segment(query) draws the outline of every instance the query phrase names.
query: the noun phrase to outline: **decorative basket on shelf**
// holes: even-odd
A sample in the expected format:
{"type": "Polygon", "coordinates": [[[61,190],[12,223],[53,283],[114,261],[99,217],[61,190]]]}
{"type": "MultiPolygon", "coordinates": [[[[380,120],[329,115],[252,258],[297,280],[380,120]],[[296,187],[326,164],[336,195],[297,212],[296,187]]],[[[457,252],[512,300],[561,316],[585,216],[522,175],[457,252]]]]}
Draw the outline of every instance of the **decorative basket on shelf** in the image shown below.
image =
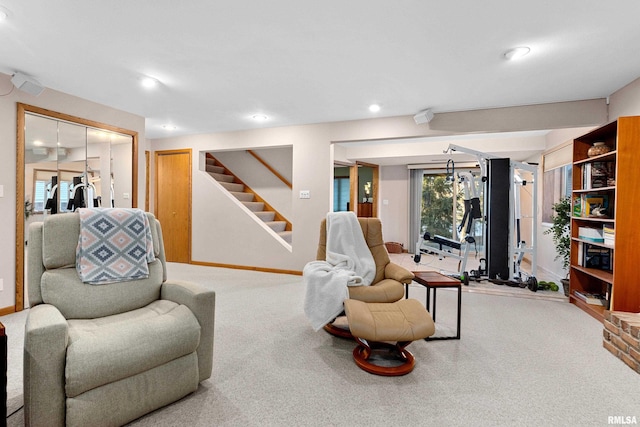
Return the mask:
{"type": "Polygon", "coordinates": [[[587,153],[588,157],[592,157],[600,155],[607,153],[612,149],[603,142],[594,142],[592,146],[588,149],[587,153]]]}

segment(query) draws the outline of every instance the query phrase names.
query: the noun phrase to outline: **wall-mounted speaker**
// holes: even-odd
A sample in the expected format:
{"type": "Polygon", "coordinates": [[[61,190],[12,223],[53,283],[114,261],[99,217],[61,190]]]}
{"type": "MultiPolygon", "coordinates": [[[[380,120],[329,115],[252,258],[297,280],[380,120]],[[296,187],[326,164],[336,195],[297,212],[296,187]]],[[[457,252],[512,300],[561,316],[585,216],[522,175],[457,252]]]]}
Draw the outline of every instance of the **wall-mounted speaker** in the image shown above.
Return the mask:
{"type": "Polygon", "coordinates": [[[434,117],[434,113],[429,109],[427,109],[415,115],[414,116],[414,120],[416,124],[418,124],[429,123],[434,117]]]}
{"type": "Polygon", "coordinates": [[[41,84],[34,79],[26,75],[19,72],[17,72],[12,76],[11,81],[14,86],[20,90],[35,96],[39,96],[45,88],[41,84]]]}

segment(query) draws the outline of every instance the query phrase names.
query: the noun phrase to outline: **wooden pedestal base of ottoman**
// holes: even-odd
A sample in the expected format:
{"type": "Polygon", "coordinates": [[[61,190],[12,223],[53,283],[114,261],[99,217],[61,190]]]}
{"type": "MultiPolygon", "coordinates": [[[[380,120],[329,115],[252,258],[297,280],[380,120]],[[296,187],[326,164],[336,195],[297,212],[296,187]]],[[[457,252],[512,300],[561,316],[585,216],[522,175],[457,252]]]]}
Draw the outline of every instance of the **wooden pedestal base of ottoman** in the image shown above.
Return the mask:
{"type": "Polygon", "coordinates": [[[353,356],[356,363],[361,369],[373,374],[388,376],[394,376],[405,375],[413,370],[415,363],[414,357],[405,347],[415,340],[423,339],[435,333],[435,325],[430,315],[418,300],[410,299],[401,300],[393,303],[367,303],[349,298],[344,304],[350,331],[358,345],[353,352],[353,356]],[[370,359],[373,353],[381,350],[398,359],[402,363],[397,366],[383,366],[372,363],[370,359]]]}

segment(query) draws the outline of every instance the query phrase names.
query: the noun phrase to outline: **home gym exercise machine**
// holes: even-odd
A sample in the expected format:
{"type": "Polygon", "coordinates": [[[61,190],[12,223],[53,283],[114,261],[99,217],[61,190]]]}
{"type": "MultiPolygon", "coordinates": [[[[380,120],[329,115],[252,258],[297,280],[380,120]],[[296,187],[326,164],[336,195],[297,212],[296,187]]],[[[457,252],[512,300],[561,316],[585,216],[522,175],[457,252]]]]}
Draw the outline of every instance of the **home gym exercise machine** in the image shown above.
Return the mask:
{"type": "Polygon", "coordinates": [[[460,242],[437,235],[431,236],[429,232],[425,232],[416,245],[416,252],[414,255],[414,261],[417,265],[420,262],[422,254],[438,254],[442,257],[448,257],[459,260],[459,268],[458,272],[445,272],[447,275],[458,278],[464,285],[469,285],[469,274],[466,270],[466,266],[468,255],[470,251],[471,245],[476,243],[474,237],[468,235],[460,242]],[[438,245],[438,248],[432,247],[424,248],[422,245],[426,241],[432,242],[438,245]],[[457,250],[458,254],[450,251],[457,250]]]}
{"type": "MultiPolygon", "coordinates": [[[[535,292],[538,288],[537,280],[535,276],[536,266],[536,253],[534,249],[534,245],[530,246],[523,240],[521,231],[522,225],[522,203],[521,194],[525,189],[528,183],[522,176],[523,172],[529,172],[533,178],[536,174],[537,170],[534,166],[517,162],[513,162],[516,167],[513,170],[513,183],[514,209],[511,224],[514,228],[515,232],[515,241],[511,240],[510,243],[515,244],[514,253],[515,261],[510,275],[521,288],[523,284],[531,290],[535,292]],[[528,252],[532,259],[532,274],[527,273],[520,268],[524,257],[528,252]]],[[[535,184],[534,184],[532,217],[532,242],[536,242],[537,223],[536,218],[537,194],[535,184]]]]}
{"type": "Polygon", "coordinates": [[[473,155],[477,158],[480,171],[480,180],[470,172],[457,173],[465,191],[465,213],[461,227],[468,221],[467,234],[462,242],[436,236],[432,239],[428,232],[421,238],[416,247],[416,258],[422,253],[434,252],[462,260],[458,274],[464,284],[468,284],[469,280],[478,280],[486,279],[496,284],[521,287],[526,287],[535,292],[538,288],[535,273],[537,269],[536,251],[537,229],[537,166],[495,156],[451,144],[444,153],[457,151],[473,155]],[[473,229],[473,221],[481,217],[479,195],[484,188],[485,231],[482,235],[485,241],[485,257],[480,259],[480,264],[477,270],[465,271],[470,242],[465,239],[472,239],[475,244],[475,236],[468,232],[473,229]],[[520,192],[531,187],[531,205],[526,207],[531,210],[531,215],[522,216],[523,205],[520,192]],[[523,218],[531,219],[529,245],[522,238],[523,218]],[[529,254],[531,262],[531,275],[524,272],[521,267],[525,254],[529,254]],[[424,240],[430,240],[438,244],[439,248],[421,248],[424,240]],[[459,256],[443,249],[443,245],[461,251],[459,256]]]}

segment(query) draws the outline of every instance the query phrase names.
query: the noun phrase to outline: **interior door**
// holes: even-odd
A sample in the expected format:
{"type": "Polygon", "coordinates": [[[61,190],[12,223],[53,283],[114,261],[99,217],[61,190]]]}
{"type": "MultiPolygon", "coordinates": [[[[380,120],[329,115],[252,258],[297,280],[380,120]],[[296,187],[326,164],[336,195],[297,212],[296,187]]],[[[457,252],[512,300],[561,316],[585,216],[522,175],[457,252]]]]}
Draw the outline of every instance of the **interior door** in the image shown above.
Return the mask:
{"type": "Polygon", "coordinates": [[[170,262],[190,263],[191,257],[191,149],[160,151],[155,152],[155,214],[162,226],[166,258],[170,262]]]}
{"type": "Polygon", "coordinates": [[[350,169],[350,173],[351,193],[350,197],[352,210],[356,213],[358,217],[378,217],[377,209],[378,197],[379,168],[378,165],[361,162],[357,162],[350,169]]]}

